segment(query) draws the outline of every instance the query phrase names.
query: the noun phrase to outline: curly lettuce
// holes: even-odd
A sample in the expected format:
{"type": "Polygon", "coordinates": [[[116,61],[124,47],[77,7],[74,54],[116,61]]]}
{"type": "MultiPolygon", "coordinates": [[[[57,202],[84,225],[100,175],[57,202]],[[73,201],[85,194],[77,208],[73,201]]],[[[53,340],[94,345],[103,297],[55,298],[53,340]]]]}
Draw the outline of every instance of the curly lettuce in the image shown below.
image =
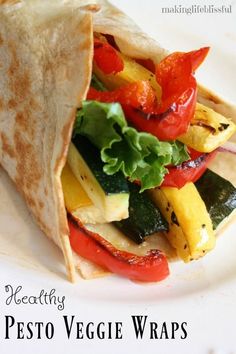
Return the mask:
{"type": "Polygon", "coordinates": [[[190,158],[185,145],[179,142],[164,142],[160,141],[154,136],[148,133],[142,132],[138,132],[135,128],[128,126],[122,109],[119,103],[103,103],[95,101],[84,101],[80,110],[78,111],[74,128],[74,136],[78,134],[87,137],[100,151],[101,160],[104,162],[104,172],[110,176],[120,171],[131,181],[139,180],[141,184],[141,192],[148,189],[161,185],[165,175],[168,171],[166,167],[171,164],[178,165],[190,158]]]}

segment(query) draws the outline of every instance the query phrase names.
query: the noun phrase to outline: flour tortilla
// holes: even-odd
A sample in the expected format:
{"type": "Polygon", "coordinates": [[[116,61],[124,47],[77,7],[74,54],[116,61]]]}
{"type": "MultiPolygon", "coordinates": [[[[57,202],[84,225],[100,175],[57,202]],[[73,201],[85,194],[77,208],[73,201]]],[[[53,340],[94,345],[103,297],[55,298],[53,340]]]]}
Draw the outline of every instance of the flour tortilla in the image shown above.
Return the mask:
{"type": "MultiPolygon", "coordinates": [[[[149,58],[158,63],[169,53],[155,41],[146,35],[132,20],[119,10],[104,0],[93,1],[81,0],[1,0],[0,6],[0,162],[24,197],[28,206],[42,230],[62,249],[69,278],[73,282],[75,278],[75,263],[86,278],[105,274],[104,270],[77,256],[74,256],[70,246],[67,219],[60,177],[65,163],[76,111],[86,97],[91,78],[93,49],[93,31],[113,35],[118,46],[123,53],[135,58],[149,58]]],[[[202,87],[199,91],[199,101],[236,120],[236,109],[202,87]]],[[[155,245],[171,256],[173,252],[167,242],[160,237],[155,245]]],[[[222,158],[222,169],[227,170],[224,160],[222,158]]],[[[103,225],[105,232],[112,226],[103,225]]]]}
{"type": "Polygon", "coordinates": [[[51,5],[51,9],[40,6],[40,2],[36,2],[34,7],[23,2],[15,5],[5,5],[0,10],[0,151],[0,161],[2,166],[8,173],[25,199],[27,204],[41,228],[63,251],[69,278],[73,281],[75,277],[75,272],[72,253],[69,241],[67,219],[60,178],[62,169],[65,163],[68,147],[70,142],[76,109],[85,98],[91,78],[93,45],[92,32],[92,20],[90,12],[84,12],[64,6],[51,5]]]}

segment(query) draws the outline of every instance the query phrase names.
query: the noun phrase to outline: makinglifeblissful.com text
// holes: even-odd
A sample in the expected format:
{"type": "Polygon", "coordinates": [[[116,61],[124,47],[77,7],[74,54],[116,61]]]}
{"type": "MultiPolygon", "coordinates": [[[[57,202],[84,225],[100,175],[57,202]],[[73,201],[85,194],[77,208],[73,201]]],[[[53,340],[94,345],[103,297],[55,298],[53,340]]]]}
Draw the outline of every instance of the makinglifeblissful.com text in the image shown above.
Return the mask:
{"type": "Polygon", "coordinates": [[[199,14],[231,14],[232,12],[232,5],[222,5],[218,6],[213,4],[205,5],[193,4],[189,6],[185,6],[180,4],[181,5],[175,5],[167,7],[162,7],[161,9],[161,13],[166,14],[184,14],[188,15],[199,14]]]}

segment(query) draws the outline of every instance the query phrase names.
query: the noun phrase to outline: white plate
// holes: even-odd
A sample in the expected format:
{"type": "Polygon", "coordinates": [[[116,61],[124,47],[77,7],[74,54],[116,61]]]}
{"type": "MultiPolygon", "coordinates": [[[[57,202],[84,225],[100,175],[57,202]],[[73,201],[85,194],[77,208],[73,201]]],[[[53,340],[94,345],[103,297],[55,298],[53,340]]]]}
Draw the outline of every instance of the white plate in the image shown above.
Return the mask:
{"type": "MultiPolygon", "coordinates": [[[[45,353],[53,350],[59,354],[67,351],[71,353],[83,352],[94,353],[125,353],[132,350],[141,353],[190,353],[220,353],[229,354],[236,353],[236,348],[234,332],[236,321],[236,259],[235,255],[236,245],[236,225],[231,225],[218,240],[216,249],[200,261],[186,265],[180,262],[170,264],[171,276],[159,284],[141,285],[113,276],[92,281],[83,281],[79,279],[77,285],[71,285],[66,281],[61,253],[38,229],[24,203],[5,173],[0,168],[0,347],[1,353],[32,353],[45,353]],[[67,340],[62,320],[62,315],[73,315],[85,324],[89,321],[97,322],[118,321],[123,322],[123,339],[119,340],[84,339],[80,340],[73,339],[67,340]],[[169,329],[172,322],[187,322],[188,339],[180,339],[177,332],[177,339],[151,339],[146,331],[143,340],[136,340],[130,315],[148,315],[148,320],[156,322],[161,326],[164,321],[169,329]],[[11,340],[4,340],[5,330],[5,316],[9,314],[15,316],[16,321],[52,321],[55,326],[55,337],[51,340],[16,340],[14,327],[11,333],[11,340]],[[42,288],[48,291],[55,287],[57,295],[66,297],[65,310],[60,312],[54,306],[40,305],[5,305],[7,295],[4,285],[23,286],[22,295],[38,295],[42,288]]],[[[210,44],[212,50],[207,60],[199,71],[198,76],[202,82],[229,99],[235,100],[235,73],[236,53],[235,49],[236,33],[233,25],[235,14],[196,15],[162,14],[160,8],[174,5],[174,1],[160,1],[148,0],[142,1],[112,0],[136,20],[144,30],[160,41],[164,46],[173,50],[187,50],[210,44]]]]}

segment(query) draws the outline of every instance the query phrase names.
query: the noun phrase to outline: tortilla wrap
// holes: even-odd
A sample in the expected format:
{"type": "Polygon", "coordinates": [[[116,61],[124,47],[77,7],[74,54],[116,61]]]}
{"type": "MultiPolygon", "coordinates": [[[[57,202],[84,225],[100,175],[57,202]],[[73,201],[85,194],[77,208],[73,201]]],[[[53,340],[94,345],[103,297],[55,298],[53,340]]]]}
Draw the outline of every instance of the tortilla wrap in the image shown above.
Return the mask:
{"type": "MultiPolygon", "coordinates": [[[[150,58],[156,63],[169,54],[155,41],[142,32],[140,28],[127,16],[105,0],[91,1],[82,0],[62,1],[24,0],[20,1],[2,0],[0,6],[0,162],[24,197],[28,206],[43,232],[58,245],[63,252],[68,275],[72,282],[75,278],[75,265],[79,265],[83,274],[103,275],[104,271],[78,256],[74,257],[69,240],[69,232],[61,182],[61,173],[65,164],[77,108],[86,97],[91,78],[93,53],[93,31],[113,35],[116,42],[122,52],[134,58],[150,58]]],[[[199,101],[236,121],[236,109],[200,86],[199,93],[199,101]]],[[[163,249],[169,257],[174,254],[166,240],[160,237],[152,245],[163,249]]],[[[224,176],[235,183],[234,176],[227,176],[227,169],[232,172],[227,160],[220,168],[225,171],[224,176]]],[[[104,232],[113,232],[110,225],[100,226],[97,230],[102,227],[104,232]]]]}

